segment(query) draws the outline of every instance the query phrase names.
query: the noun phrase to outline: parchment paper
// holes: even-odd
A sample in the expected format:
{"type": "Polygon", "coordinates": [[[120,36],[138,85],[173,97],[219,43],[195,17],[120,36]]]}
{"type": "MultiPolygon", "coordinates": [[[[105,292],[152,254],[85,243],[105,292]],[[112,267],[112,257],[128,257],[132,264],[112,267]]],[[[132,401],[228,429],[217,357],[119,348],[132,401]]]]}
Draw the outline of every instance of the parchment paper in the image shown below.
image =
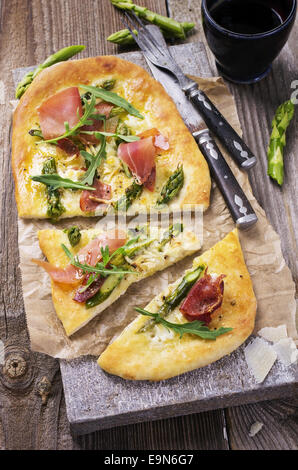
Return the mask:
{"type": "MultiPolygon", "coordinates": [[[[57,317],[51,300],[50,281],[48,275],[31,262],[31,258],[42,257],[36,234],[38,229],[53,227],[48,221],[37,221],[18,219],[18,235],[23,292],[28,327],[32,349],[59,358],[70,359],[83,355],[99,355],[135,316],[134,306],[144,306],[170,282],[174,281],[191,265],[193,257],[208,249],[234,228],[234,223],[218,189],[213,182],[210,208],[204,213],[203,244],[201,251],[166,270],[131,286],[119,300],[70,338],[65,335],[62,325],[57,317]]],[[[269,223],[264,212],[252,194],[247,174],[240,171],[221,146],[219,145],[238,181],[251,203],[259,219],[258,223],[248,231],[240,233],[240,239],[245,258],[253,283],[258,305],[255,328],[255,332],[265,326],[287,325],[288,336],[298,339],[295,321],[295,287],[291,274],[282,255],[279,237],[269,223]]],[[[201,87],[237,131],[241,133],[240,125],[234,100],[221,78],[203,79],[195,78],[201,87]]],[[[94,219],[67,219],[54,225],[57,229],[76,224],[86,228],[100,222],[94,219]]]]}

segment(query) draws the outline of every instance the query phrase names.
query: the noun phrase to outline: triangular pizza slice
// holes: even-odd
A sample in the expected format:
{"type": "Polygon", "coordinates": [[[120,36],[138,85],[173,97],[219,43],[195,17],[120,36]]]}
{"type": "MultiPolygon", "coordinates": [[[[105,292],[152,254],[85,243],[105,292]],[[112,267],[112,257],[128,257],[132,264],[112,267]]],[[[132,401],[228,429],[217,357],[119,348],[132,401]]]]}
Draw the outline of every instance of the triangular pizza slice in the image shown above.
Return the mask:
{"type": "Polygon", "coordinates": [[[70,336],[81,328],[120,297],[132,283],[139,281],[159,271],[164,269],[200,249],[201,244],[197,235],[190,229],[179,222],[163,229],[146,225],[131,228],[104,230],[104,228],[81,230],[77,227],[72,227],[66,230],[47,229],[38,231],[39,245],[47,261],[41,259],[33,260],[37,265],[37,275],[42,276],[41,266],[50,276],[52,288],[52,299],[57,314],[63,325],[67,335],[70,336]]]}
{"type": "Polygon", "coordinates": [[[138,309],[141,313],[99,357],[98,364],[106,371],[126,379],[155,381],[166,379],[209,364],[229,354],[243,343],[253,330],[256,311],[256,301],[251,280],[245,263],[236,229],[205,253],[194,259],[192,268],[186,271],[184,276],[169,286],[167,290],[156,297],[143,309],[138,309]]]}

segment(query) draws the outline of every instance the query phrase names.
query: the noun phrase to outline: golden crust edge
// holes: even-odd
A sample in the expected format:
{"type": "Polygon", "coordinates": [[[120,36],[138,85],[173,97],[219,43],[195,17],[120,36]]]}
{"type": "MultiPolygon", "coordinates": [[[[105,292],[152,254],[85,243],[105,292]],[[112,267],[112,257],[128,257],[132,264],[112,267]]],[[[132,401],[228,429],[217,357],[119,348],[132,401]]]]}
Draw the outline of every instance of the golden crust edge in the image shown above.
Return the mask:
{"type": "MultiPolygon", "coordinates": [[[[119,337],[119,342],[117,339],[111,344],[106,349],[98,359],[98,363],[101,368],[107,372],[129,380],[146,380],[155,381],[164,380],[198,368],[203,367],[216,361],[229,354],[239,347],[252,333],[254,326],[256,311],[256,299],[254,293],[251,279],[246,266],[238,235],[237,228],[231,232],[222,240],[216,244],[209,250],[196,258],[198,264],[200,259],[204,259],[204,255],[209,254],[212,250],[216,250],[217,245],[234,240],[234,244],[237,249],[242,261],[242,268],[246,278],[247,289],[245,317],[239,319],[241,326],[241,330],[237,332],[236,336],[231,332],[217,338],[214,344],[221,345],[221,349],[215,347],[215,353],[208,354],[205,358],[200,357],[196,357],[195,348],[193,356],[189,359],[187,365],[183,364],[178,367],[174,365],[166,371],[162,371],[160,363],[153,369],[149,372],[140,371],[140,365],[132,362],[134,370],[124,365],[122,361],[119,366],[119,358],[125,357],[125,348],[122,348],[122,342],[121,337],[126,335],[129,343],[129,328],[133,321],[119,337]],[[231,341],[225,340],[225,335],[230,335],[231,341]]],[[[132,329],[137,330],[147,319],[140,316],[135,321],[137,327],[132,329]]],[[[171,353],[177,357],[177,352],[175,348],[171,353]]],[[[206,341],[202,340],[200,344],[206,343],[206,341]]],[[[152,352],[150,349],[150,355],[152,360],[152,352]]],[[[129,357],[125,358],[129,363],[129,357]]]]}
{"type": "MultiPolygon", "coordinates": [[[[101,67],[101,76],[107,76],[113,73],[123,74],[125,78],[131,75],[136,79],[145,83],[147,91],[153,89],[157,100],[163,102],[162,111],[158,114],[158,119],[166,122],[170,121],[172,128],[178,129],[178,135],[181,130],[185,140],[184,154],[186,155],[183,160],[191,170],[191,176],[187,188],[187,195],[181,198],[180,205],[187,204],[202,204],[205,210],[209,205],[211,184],[208,166],[189,131],[183,122],[174,103],[160,84],[141,67],[137,65],[114,56],[99,56],[95,57],[60,63],[42,71],[35,79],[33,83],[22,97],[13,115],[12,152],[12,170],[15,183],[15,196],[20,217],[29,218],[47,218],[47,216],[35,210],[33,205],[28,198],[28,191],[24,188],[25,181],[21,166],[26,157],[26,141],[24,134],[26,124],[36,112],[36,107],[40,102],[58,91],[59,87],[74,86],[73,80],[77,79],[79,83],[88,83],[98,77],[98,67],[101,67]],[[82,72],[84,70],[84,78],[81,78],[82,72]],[[200,184],[198,188],[198,175],[200,184]]],[[[82,215],[81,210],[68,213],[65,217],[82,215]]]]}

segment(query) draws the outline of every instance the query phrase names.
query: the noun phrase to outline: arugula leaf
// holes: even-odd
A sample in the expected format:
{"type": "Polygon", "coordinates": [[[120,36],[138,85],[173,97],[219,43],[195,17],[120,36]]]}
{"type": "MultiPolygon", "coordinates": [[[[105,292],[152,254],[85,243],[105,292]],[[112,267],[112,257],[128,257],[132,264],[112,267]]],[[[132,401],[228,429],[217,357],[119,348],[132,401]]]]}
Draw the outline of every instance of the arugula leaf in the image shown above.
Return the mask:
{"type": "Polygon", "coordinates": [[[128,143],[140,140],[140,138],[139,136],[131,135],[124,135],[116,133],[112,133],[101,131],[82,131],[82,134],[86,134],[93,135],[98,139],[102,136],[118,138],[128,143]]]}
{"type": "Polygon", "coordinates": [[[96,171],[104,158],[105,160],[106,154],[106,140],[104,136],[100,136],[101,144],[101,146],[95,156],[93,156],[87,152],[83,151],[81,151],[82,156],[88,160],[89,162],[89,167],[80,181],[81,184],[87,184],[90,186],[92,186],[96,171]]]}
{"type": "MultiPolygon", "coordinates": [[[[105,259],[106,263],[102,262],[98,262],[95,267],[87,264],[80,263],[78,257],[73,255],[67,247],[63,244],[60,244],[66,255],[69,259],[71,264],[81,270],[85,273],[98,273],[105,277],[115,273],[124,274],[139,274],[131,270],[126,270],[111,264],[109,269],[106,268],[106,265],[109,264],[115,252],[107,258],[105,253],[105,259]]],[[[108,246],[104,248],[108,248],[108,246]]]]}
{"type": "Polygon", "coordinates": [[[137,109],[132,106],[129,102],[115,93],[104,89],[92,86],[80,85],[78,86],[83,89],[92,93],[95,97],[100,98],[107,102],[109,102],[113,104],[126,110],[128,113],[141,119],[145,119],[144,118],[137,109]]]}
{"type": "Polygon", "coordinates": [[[39,182],[52,187],[53,189],[54,190],[61,187],[62,188],[66,188],[86,190],[95,191],[95,188],[86,186],[81,182],[76,182],[69,179],[60,177],[58,174],[43,174],[45,175],[31,176],[30,179],[36,182],[39,182]]]}
{"type": "Polygon", "coordinates": [[[64,122],[66,132],[62,135],[58,137],[51,139],[39,141],[36,143],[56,143],[60,140],[68,137],[77,135],[81,127],[85,125],[92,125],[94,119],[102,120],[106,117],[98,114],[94,113],[96,102],[96,97],[92,93],[90,102],[85,97],[83,100],[85,108],[83,116],[81,116],[78,122],[74,127],[70,128],[68,122],[64,122]]]}
{"type": "Polygon", "coordinates": [[[166,320],[161,316],[157,313],[153,313],[138,307],[135,307],[135,310],[143,315],[152,317],[156,324],[160,323],[168,329],[172,329],[176,333],[180,335],[180,339],[186,333],[195,335],[205,339],[215,340],[217,337],[230,331],[232,331],[232,328],[221,327],[215,330],[211,330],[201,321],[196,320],[192,322],[188,322],[180,324],[170,322],[166,320]]]}

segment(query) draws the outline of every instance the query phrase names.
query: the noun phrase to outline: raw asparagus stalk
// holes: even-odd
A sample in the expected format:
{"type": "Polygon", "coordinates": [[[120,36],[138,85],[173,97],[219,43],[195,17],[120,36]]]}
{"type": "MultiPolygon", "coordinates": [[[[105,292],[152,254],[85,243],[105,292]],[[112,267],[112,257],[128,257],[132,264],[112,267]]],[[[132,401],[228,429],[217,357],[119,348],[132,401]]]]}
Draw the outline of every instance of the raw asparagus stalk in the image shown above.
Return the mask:
{"type": "Polygon", "coordinates": [[[34,70],[26,74],[21,81],[17,86],[16,91],[16,98],[20,99],[32,82],[37,75],[44,69],[50,66],[59,62],[65,61],[85,49],[85,45],[75,45],[66,47],[58,51],[50,56],[41,64],[34,70]]]}
{"type": "MultiPolygon", "coordinates": [[[[164,302],[157,312],[162,318],[166,318],[172,310],[174,310],[187,295],[191,288],[195,283],[203,274],[205,272],[206,266],[202,264],[192,271],[185,275],[179,285],[174,290],[164,301],[164,302]]],[[[155,323],[153,318],[143,325],[138,332],[140,333],[145,332],[151,329],[155,323]]]]}
{"type": "MultiPolygon", "coordinates": [[[[149,10],[145,7],[138,6],[130,1],[111,0],[111,3],[118,8],[127,11],[132,11],[139,16],[147,21],[160,27],[162,31],[168,33],[170,37],[174,37],[180,39],[185,39],[185,33],[190,30],[195,26],[194,23],[181,23],[171,18],[163,16],[149,10]]],[[[122,41],[132,41],[129,37],[129,32],[125,32],[123,29],[121,33],[118,37],[116,32],[114,38],[110,36],[108,40],[112,42],[119,41],[121,34],[122,36],[122,41]]],[[[120,44],[124,44],[124,42],[120,42],[120,44]]]]}
{"type": "Polygon", "coordinates": [[[281,104],[277,109],[275,116],[272,122],[272,132],[269,143],[267,155],[268,159],[268,174],[272,179],[276,180],[279,185],[283,185],[284,170],[283,155],[283,151],[286,144],[286,131],[289,124],[294,114],[294,105],[291,100],[281,104]]]}
{"type": "MultiPolygon", "coordinates": [[[[107,39],[108,41],[122,46],[129,46],[134,44],[135,42],[133,37],[130,33],[128,29],[124,29],[111,34],[107,39]]],[[[196,25],[193,23],[181,23],[183,27],[185,33],[186,33],[192,29],[196,25]]],[[[175,35],[174,35],[168,31],[164,30],[162,30],[163,36],[164,34],[165,39],[175,38],[175,35]]],[[[133,29],[133,33],[137,35],[137,31],[133,29]]]]}

